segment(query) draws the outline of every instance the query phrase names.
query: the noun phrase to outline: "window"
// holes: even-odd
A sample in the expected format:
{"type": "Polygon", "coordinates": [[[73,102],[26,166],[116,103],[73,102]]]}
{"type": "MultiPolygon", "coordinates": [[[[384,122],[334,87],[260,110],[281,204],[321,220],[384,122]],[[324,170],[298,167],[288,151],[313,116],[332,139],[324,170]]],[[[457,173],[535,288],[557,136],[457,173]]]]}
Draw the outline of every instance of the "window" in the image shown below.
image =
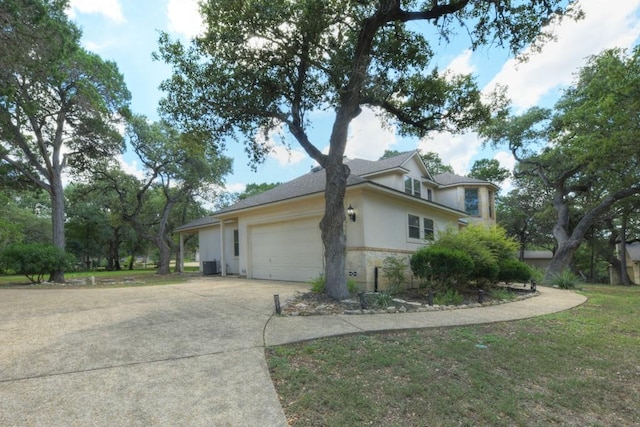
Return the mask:
{"type": "Polygon", "coordinates": [[[427,218],[423,218],[423,227],[424,239],[427,240],[434,240],[434,221],[431,219],[427,218]]]}
{"type": "Polygon", "coordinates": [[[234,229],[233,231],[234,251],[234,256],[239,256],[239,233],[238,229],[234,229]]]}
{"type": "Polygon", "coordinates": [[[433,190],[429,188],[427,188],[427,200],[432,201],[433,199],[433,190]]]}
{"type": "Polygon", "coordinates": [[[420,217],[409,214],[408,217],[408,230],[409,238],[416,239],[420,239],[420,217]]]}
{"type": "Polygon", "coordinates": [[[411,178],[410,176],[405,176],[404,181],[405,193],[419,197],[421,197],[421,184],[419,180],[411,178]]]}
{"type": "Polygon", "coordinates": [[[479,207],[478,188],[465,188],[465,211],[470,215],[475,216],[479,216],[479,207]]]}

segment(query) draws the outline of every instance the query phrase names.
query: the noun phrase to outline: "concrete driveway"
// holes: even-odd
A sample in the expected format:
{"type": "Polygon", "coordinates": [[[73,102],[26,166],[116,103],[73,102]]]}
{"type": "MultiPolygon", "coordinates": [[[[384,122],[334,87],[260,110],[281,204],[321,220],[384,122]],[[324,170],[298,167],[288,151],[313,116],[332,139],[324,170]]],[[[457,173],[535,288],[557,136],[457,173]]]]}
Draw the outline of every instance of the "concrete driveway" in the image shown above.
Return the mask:
{"type": "Polygon", "coordinates": [[[273,295],[279,294],[282,300],[309,286],[272,282],[208,278],[194,282],[174,285],[110,289],[0,290],[0,426],[171,425],[245,426],[252,425],[275,426],[287,424],[266,367],[263,346],[263,330],[274,310],[273,295]]]}

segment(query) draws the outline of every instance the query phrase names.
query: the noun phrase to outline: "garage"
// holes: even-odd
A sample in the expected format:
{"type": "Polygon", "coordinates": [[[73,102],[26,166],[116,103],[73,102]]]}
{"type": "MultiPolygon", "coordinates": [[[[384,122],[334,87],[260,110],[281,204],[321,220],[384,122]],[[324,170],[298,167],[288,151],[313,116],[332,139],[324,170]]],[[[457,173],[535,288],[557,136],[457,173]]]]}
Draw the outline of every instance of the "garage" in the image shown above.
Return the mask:
{"type": "Polygon", "coordinates": [[[321,274],[323,269],[323,255],[321,237],[319,226],[320,218],[315,217],[307,219],[258,225],[249,228],[250,251],[249,262],[252,277],[256,279],[264,279],[305,282],[321,274]]]}

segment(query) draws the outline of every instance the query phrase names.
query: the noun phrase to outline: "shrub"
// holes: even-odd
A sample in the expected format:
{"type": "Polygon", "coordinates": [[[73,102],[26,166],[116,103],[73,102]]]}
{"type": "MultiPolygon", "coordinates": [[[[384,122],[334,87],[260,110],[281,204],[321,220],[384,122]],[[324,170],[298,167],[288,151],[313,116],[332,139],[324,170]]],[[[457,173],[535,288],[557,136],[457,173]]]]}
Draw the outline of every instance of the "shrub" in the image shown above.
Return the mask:
{"type": "Polygon", "coordinates": [[[405,280],[405,270],[407,266],[406,262],[402,257],[397,257],[389,256],[384,259],[383,264],[383,276],[387,279],[390,289],[395,290],[399,288],[404,284],[405,280]]]}
{"type": "Polygon", "coordinates": [[[414,254],[410,260],[411,269],[415,275],[426,280],[429,285],[441,285],[445,287],[457,287],[465,285],[474,267],[474,261],[465,253],[459,250],[445,248],[434,246],[429,246],[421,249],[414,254]]]}
{"type": "Polygon", "coordinates": [[[554,274],[551,281],[551,285],[556,286],[561,289],[572,289],[576,287],[580,282],[577,276],[575,276],[570,270],[565,270],[560,273],[554,274]]]}
{"type": "Polygon", "coordinates": [[[498,275],[499,271],[498,260],[507,257],[506,253],[510,253],[512,245],[507,242],[500,242],[503,233],[497,227],[489,228],[482,226],[471,225],[459,231],[450,229],[440,235],[439,240],[433,244],[435,246],[457,250],[465,253],[470,256],[474,263],[469,279],[476,281],[477,285],[481,286],[486,283],[494,282],[498,275]]]}
{"type": "Polygon", "coordinates": [[[28,244],[15,244],[8,247],[0,253],[0,264],[6,269],[14,270],[18,274],[24,274],[32,283],[40,283],[45,274],[49,274],[56,270],[66,270],[73,262],[72,256],[68,256],[60,249],[51,245],[33,243],[28,244]]]}
{"type": "Polygon", "coordinates": [[[516,259],[510,258],[502,260],[499,264],[499,269],[498,280],[509,283],[514,282],[526,283],[532,278],[533,273],[532,268],[528,265],[516,259]]]}

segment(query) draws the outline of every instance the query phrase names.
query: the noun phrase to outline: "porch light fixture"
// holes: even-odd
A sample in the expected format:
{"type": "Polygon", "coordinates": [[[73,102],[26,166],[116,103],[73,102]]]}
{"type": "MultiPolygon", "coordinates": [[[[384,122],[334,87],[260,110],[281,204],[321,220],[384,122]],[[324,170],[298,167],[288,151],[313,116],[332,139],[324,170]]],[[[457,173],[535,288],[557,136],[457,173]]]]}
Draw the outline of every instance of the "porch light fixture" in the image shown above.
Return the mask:
{"type": "Polygon", "coordinates": [[[356,220],[356,214],[354,209],[351,204],[350,204],[348,208],[347,209],[347,214],[351,221],[355,222],[356,220]]]}

